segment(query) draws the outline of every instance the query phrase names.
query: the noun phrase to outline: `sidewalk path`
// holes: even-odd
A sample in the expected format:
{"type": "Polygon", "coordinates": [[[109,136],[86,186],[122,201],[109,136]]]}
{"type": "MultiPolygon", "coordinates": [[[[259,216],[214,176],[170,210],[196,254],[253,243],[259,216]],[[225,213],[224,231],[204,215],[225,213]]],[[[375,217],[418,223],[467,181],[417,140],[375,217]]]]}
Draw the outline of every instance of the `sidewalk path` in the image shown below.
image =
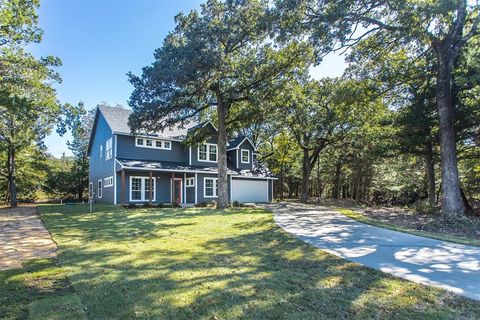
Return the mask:
{"type": "Polygon", "coordinates": [[[293,234],[302,240],[314,246],[345,259],[359,263],[405,279],[419,283],[440,287],[473,299],[480,300],[480,247],[457,244],[398,232],[368,225],[353,220],[330,208],[294,203],[267,204],[268,209],[273,210],[275,222],[286,231],[293,234]]]}
{"type": "Polygon", "coordinates": [[[18,268],[22,268],[22,263],[30,259],[47,258],[56,256],[56,246],[47,230],[40,219],[36,207],[19,207],[14,209],[0,209],[0,270],[18,268]]]}

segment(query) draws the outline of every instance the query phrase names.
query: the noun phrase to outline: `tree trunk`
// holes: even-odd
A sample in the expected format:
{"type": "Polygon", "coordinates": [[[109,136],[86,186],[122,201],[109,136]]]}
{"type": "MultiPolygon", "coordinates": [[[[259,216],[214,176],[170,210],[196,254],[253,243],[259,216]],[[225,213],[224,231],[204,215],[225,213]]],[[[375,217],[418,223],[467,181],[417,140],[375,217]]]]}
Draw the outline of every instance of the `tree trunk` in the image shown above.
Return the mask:
{"type": "Polygon", "coordinates": [[[426,145],[425,151],[426,173],[428,201],[429,205],[433,207],[434,206],[436,205],[435,192],[435,177],[433,151],[432,147],[432,143],[429,141],[426,145]]]}
{"type": "Polygon", "coordinates": [[[454,125],[454,108],[451,93],[451,83],[453,63],[448,42],[442,42],[436,49],[438,64],[436,90],[436,99],[439,116],[440,130],[441,163],[442,181],[442,196],[441,207],[442,213],[449,215],[464,215],[465,211],[460,192],[457,161],[455,132],[454,125]]]}
{"type": "Polygon", "coordinates": [[[302,179],[301,201],[301,202],[306,203],[308,202],[309,196],[309,184],[311,169],[311,165],[309,156],[309,152],[308,148],[303,148],[302,179]]]}
{"type": "Polygon", "coordinates": [[[15,150],[13,147],[9,146],[8,151],[8,161],[7,159],[8,167],[8,181],[10,197],[10,205],[13,209],[14,208],[18,206],[17,199],[16,178],[16,165],[15,150]]]}
{"type": "Polygon", "coordinates": [[[342,161],[343,160],[339,159],[336,164],[336,168],[334,185],[333,192],[333,198],[338,199],[339,199],[340,195],[340,191],[341,185],[340,187],[341,179],[341,175],[342,161]]]}
{"type": "Polygon", "coordinates": [[[281,163],[280,180],[280,187],[279,185],[280,199],[283,200],[284,200],[284,183],[285,185],[284,176],[284,163],[283,159],[281,163]]]}
{"type": "Polygon", "coordinates": [[[218,87],[216,92],[217,104],[218,130],[218,148],[217,152],[218,158],[218,208],[223,209],[227,208],[229,203],[228,192],[227,165],[227,150],[226,146],[227,144],[226,121],[227,109],[224,103],[220,94],[219,88],[218,87]]]}

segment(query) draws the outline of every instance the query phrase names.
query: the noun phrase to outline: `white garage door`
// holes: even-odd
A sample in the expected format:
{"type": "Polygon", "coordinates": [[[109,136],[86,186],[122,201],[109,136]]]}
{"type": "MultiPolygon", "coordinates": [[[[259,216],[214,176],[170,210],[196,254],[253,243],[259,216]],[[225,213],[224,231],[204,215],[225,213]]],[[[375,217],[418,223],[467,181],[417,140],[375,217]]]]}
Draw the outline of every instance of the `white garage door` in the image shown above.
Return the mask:
{"type": "Polygon", "coordinates": [[[232,200],[240,202],[268,202],[268,181],[264,180],[258,180],[236,179],[232,179],[232,200]]]}

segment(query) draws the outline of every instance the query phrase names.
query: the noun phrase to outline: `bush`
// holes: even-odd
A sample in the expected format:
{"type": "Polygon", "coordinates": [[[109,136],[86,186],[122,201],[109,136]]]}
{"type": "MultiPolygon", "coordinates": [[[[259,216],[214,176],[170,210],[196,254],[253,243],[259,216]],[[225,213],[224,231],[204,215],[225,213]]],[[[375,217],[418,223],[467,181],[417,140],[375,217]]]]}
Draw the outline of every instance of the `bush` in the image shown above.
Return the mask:
{"type": "Polygon", "coordinates": [[[195,207],[208,207],[208,202],[201,202],[196,204],[195,203],[195,207]]]}
{"type": "Polygon", "coordinates": [[[427,201],[429,200],[418,200],[413,206],[413,208],[416,213],[427,214],[434,214],[439,212],[439,208],[437,206],[433,206],[427,201]]]}

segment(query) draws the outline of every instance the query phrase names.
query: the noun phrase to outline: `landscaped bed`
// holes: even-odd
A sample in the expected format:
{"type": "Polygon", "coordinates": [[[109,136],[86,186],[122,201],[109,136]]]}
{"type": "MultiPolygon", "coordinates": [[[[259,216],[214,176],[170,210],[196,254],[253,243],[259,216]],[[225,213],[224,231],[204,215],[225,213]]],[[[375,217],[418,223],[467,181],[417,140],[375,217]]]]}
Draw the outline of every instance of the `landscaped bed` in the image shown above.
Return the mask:
{"type": "Polygon", "coordinates": [[[25,268],[0,273],[0,318],[63,319],[67,318],[124,319],[142,318],[157,319],[227,319],[231,318],[270,319],[372,318],[421,319],[459,318],[474,319],[480,317],[480,302],[469,300],[439,289],[431,288],[395,278],[341,259],[306,244],[287,234],[273,223],[271,213],[260,209],[242,208],[220,211],[205,208],[173,209],[143,208],[134,210],[110,206],[96,206],[94,213],[88,213],[87,206],[43,206],[40,210],[45,223],[59,246],[58,259],[38,261],[30,264],[25,268]]]}

